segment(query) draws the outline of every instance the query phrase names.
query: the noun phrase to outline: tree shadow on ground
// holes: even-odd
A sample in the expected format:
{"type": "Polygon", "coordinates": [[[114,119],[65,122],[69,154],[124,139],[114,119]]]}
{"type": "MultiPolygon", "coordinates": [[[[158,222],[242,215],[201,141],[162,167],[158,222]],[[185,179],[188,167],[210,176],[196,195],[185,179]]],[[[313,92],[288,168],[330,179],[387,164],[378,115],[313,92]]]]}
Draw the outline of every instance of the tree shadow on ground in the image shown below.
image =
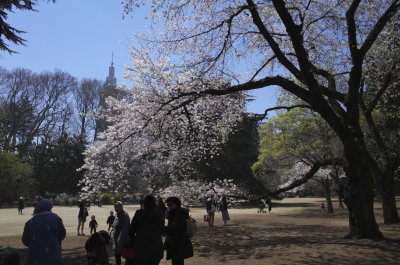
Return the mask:
{"type": "Polygon", "coordinates": [[[19,261],[19,263],[20,265],[25,264],[25,257],[26,253],[25,249],[20,248],[16,248],[6,247],[1,246],[0,253],[0,264],[6,263],[5,262],[3,259],[3,255],[6,255],[10,253],[17,253],[19,256],[20,263],[19,261]]]}
{"type": "Polygon", "coordinates": [[[195,253],[203,257],[208,257],[210,254],[218,256],[220,262],[236,259],[266,259],[270,258],[274,260],[278,258],[284,259],[289,256],[298,256],[298,259],[293,263],[288,262],[287,264],[328,264],[332,263],[341,264],[398,264],[400,243],[400,240],[386,239],[388,240],[375,241],[363,239],[356,240],[342,239],[347,232],[347,228],[330,227],[323,225],[304,225],[273,223],[269,223],[264,226],[253,226],[242,221],[235,225],[227,226],[205,227],[199,230],[194,239],[195,253]],[[326,249],[326,253],[321,251],[321,249],[326,249]],[[334,249],[342,250],[338,253],[334,249]]]}
{"type": "MultiPolygon", "coordinates": [[[[68,247],[63,247],[62,252],[63,265],[83,265],[87,264],[86,252],[83,246],[74,247],[66,246],[68,247]]],[[[19,254],[20,258],[20,260],[19,265],[22,265],[26,263],[26,258],[27,248],[7,248],[6,252],[15,252],[19,254]]],[[[2,261],[0,258],[0,264],[3,264],[2,261]]]]}
{"type": "Polygon", "coordinates": [[[280,208],[297,207],[309,207],[313,205],[313,203],[299,203],[301,202],[296,203],[292,203],[276,202],[274,201],[272,205],[274,209],[275,208],[280,208]]]}
{"type": "Polygon", "coordinates": [[[87,260],[86,251],[85,251],[83,246],[81,247],[77,247],[73,248],[63,249],[63,265],[70,265],[87,264],[87,260]]]}

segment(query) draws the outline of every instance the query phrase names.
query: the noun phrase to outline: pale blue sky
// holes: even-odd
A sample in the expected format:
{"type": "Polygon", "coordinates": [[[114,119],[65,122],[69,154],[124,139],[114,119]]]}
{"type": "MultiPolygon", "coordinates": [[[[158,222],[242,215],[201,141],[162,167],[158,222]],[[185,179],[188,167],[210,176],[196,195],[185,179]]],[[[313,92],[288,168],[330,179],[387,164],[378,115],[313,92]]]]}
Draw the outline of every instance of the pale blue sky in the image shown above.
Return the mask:
{"type": "MultiPolygon", "coordinates": [[[[18,29],[27,32],[21,36],[26,40],[26,46],[15,46],[10,44],[10,48],[19,53],[10,55],[2,51],[0,53],[0,65],[10,70],[19,67],[30,69],[35,72],[50,71],[57,69],[67,72],[78,78],[95,78],[104,81],[108,73],[108,68],[111,62],[111,54],[114,53],[114,63],[118,83],[124,82],[123,78],[124,66],[131,64],[129,53],[133,35],[145,29],[145,12],[135,12],[133,16],[123,19],[123,6],[119,0],[57,0],[54,4],[41,0],[36,7],[38,12],[18,11],[9,15],[8,22],[18,29]]],[[[276,98],[275,92],[270,87],[262,90],[252,92],[256,97],[256,101],[249,104],[248,109],[251,112],[263,113],[264,109],[272,106],[276,98]]]]}

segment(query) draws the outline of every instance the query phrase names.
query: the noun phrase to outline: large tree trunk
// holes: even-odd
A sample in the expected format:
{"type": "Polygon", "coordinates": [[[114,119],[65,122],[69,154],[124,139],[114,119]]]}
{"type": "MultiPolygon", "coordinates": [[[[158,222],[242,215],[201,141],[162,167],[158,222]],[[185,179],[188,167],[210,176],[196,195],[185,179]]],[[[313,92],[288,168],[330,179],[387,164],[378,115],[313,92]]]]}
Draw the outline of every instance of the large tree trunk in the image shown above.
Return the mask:
{"type": "Polygon", "coordinates": [[[380,192],[381,196],[384,221],[385,224],[391,224],[400,223],[400,220],[396,206],[395,194],[394,189],[394,180],[393,178],[394,172],[385,172],[382,176],[380,180],[380,192]]]}
{"type": "Polygon", "coordinates": [[[374,185],[373,178],[366,153],[360,152],[364,148],[360,148],[357,150],[348,150],[345,146],[345,153],[348,163],[348,164],[345,168],[347,178],[344,184],[343,193],[344,201],[347,206],[349,213],[349,226],[350,230],[347,237],[352,238],[364,238],[379,239],[383,237],[375,220],[373,205],[374,201],[374,185]]]}
{"type": "Polygon", "coordinates": [[[375,187],[377,191],[377,199],[382,205],[383,215],[385,224],[391,224],[400,223],[400,219],[398,213],[396,205],[395,193],[394,188],[394,178],[395,172],[394,168],[398,168],[390,164],[390,162],[383,163],[383,169],[380,170],[378,166],[375,162],[371,160],[370,164],[373,165],[374,173],[375,187]]]}
{"type": "Polygon", "coordinates": [[[327,211],[329,214],[333,214],[334,212],[331,196],[330,189],[330,185],[329,181],[322,181],[323,185],[325,194],[327,206],[327,211]]]}
{"type": "Polygon", "coordinates": [[[342,194],[338,193],[338,208],[340,209],[344,209],[343,200],[342,194]]]}

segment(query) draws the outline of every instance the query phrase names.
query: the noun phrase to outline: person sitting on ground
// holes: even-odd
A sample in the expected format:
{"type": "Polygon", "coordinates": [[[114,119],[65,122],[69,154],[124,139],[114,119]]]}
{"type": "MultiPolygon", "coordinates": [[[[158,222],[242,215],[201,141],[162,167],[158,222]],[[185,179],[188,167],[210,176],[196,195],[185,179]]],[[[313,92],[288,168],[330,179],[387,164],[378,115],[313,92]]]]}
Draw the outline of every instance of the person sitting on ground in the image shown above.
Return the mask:
{"type": "Polygon", "coordinates": [[[23,244],[29,248],[26,259],[26,265],[62,265],[61,252],[61,241],[66,237],[66,231],[61,218],[57,215],[51,212],[52,204],[50,200],[44,199],[39,201],[36,207],[36,214],[29,220],[25,224],[22,240],[23,244]]]}

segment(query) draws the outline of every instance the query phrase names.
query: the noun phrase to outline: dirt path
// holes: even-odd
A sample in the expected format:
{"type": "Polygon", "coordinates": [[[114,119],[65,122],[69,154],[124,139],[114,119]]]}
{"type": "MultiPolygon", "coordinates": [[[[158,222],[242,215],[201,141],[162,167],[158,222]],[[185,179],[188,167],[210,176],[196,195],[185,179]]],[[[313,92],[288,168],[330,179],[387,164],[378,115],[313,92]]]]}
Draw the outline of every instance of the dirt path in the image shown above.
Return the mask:
{"type": "MultiPolygon", "coordinates": [[[[231,209],[230,213],[232,221],[229,226],[220,226],[221,219],[220,214],[216,214],[216,227],[210,228],[202,221],[203,209],[192,209],[190,214],[198,220],[198,231],[193,240],[196,256],[185,261],[187,265],[203,265],[222,264],[226,265],[269,264],[277,265],[284,264],[336,264],[340,265],[353,264],[382,264],[391,265],[400,264],[400,225],[383,226],[379,208],[377,212],[377,220],[387,240],[379,241],[342,239],[348,230],[348,220],[344,212],[331,217],[320,214],[318,206],[322,199],[308,199],[286,199],[280,202],[276,202],[271,214],[266,213],[258,214],[256,209],[231,209]]],[[[67,229],[67,237],[63,242],[63,253],[64,265],[84,265],[86,261],[86,254],[83,247],[88,237],[76,237],[76,223],[77,207],[56,207],[52,210],[61,216],[67,229]]],[[[18,250],[21,254],[25,253],[25,249],[20,240],[24,223],[30,218],[32,209],[24,209],[25,215],[17,215],[17,209],[0,209],[0,245],[7,245],[18,250]]],[[[101,229],[105,229],[107,216],[112,207],[106,206],[101,208],[92,207],[89,213],[95,215],[101,229]]],[[[137,206],[127,206],[127,211],[132,216],[137,206]]],[[[170,261],[163,260],[160,264],[170,264],[170,261]]],[[[87,234],[89,229],[85,228],[87,234]]]]}

